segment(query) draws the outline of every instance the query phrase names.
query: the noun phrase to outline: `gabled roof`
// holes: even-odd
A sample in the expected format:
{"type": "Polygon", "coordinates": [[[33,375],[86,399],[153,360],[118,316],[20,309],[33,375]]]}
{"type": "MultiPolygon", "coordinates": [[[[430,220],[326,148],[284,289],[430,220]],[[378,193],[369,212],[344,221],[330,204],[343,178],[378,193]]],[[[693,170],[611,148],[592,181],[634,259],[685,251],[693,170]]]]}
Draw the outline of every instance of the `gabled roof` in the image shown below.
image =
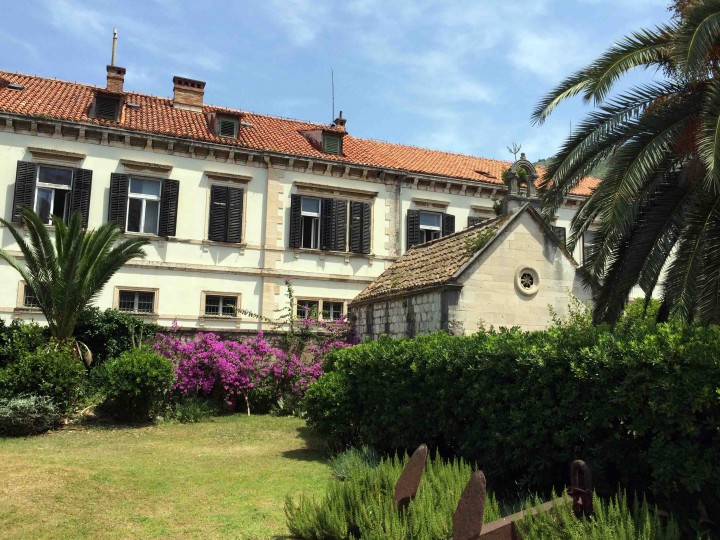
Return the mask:
{"type": "Polygon", "coordinates": [[[411,248],[397,260],[357,296],[352,300],[351,305],[401,296],[413,295],[453,284],[474,261],[483,254],[506,229],[524,213],[529,214],[572,263],[577,266],[571,254],[562,246],[552,230],[536,210],[528,203],[515,212],[487,220],[456,233],[411,248]],[[482,238],[483,242],[477,243],[478,238],[482,238]]]}
{"type": "MultiPolygon", "coordinates": [[[[0,71],[0,79],[23,85],[25,90],[14,90],[0,83],[0,111],[31,117],[40,117],[119,128],[141,132],[240,147],[252,150],[265,151],[381,168],[403,172],[469,180],[490,184],[503,185],[502,170],[510,168],[510,162],[426,149],[380,141],[356,138],[349,134],[343,136],[343,155],[335,155],[322,152],[311,144],[301,132],[317,130],[334,130],[330,125],[301,121],[206,105],[201,113],[173,107],[171,99],[124,91],[124,106],[118,121],[93,118],[88,114],[96,92],[106,89],[83,84],[0,71]],[[242,115],[243,122],[252,126],[240,126],[237,139],[222,138],[210,131],[205,114],[213,112],[242,115]],[[134,103],[140,107],[128,107],[127,103],[134,103]]],[[[600,181],[596,178],[587,178],[570,193],[587,197],[600,181]]]]}

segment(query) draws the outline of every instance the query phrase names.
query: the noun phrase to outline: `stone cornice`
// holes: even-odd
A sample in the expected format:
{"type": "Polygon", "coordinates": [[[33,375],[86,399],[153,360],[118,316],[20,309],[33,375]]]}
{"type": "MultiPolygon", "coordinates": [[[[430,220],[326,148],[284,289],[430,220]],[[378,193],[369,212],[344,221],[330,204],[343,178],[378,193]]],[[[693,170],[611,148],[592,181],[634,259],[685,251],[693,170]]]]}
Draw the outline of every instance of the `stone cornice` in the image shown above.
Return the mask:
{"type": "Polygon", "coordinates": [[[34,160],[39,161],[49,161],[62,163],[68,165],[73,165],[78,166],[85,159],[86,155],[84,154],[65,151],[55,149],[32,147],[28,147],[28,151],[32,154],[34,160]]]}
{"type": "Polygon", "coordinates": [[[313,194],[317,195],[321,194],[328,195],[333,195],[350,198],[365,199],[372,199],[378,196],[378,191],[368,191],[343,187],[338,187],[326,185],[304,182],[294,182],[298,193],[307,194],[313,194]]]}
{"type": "MultiPolygon", "coordinates": [[[[270,167],[321,175],[360,180],[375,183],[402,185],[422,190],[480,197],[491,197],[506,191],[506,185],[446,176],[436,176],[412,172],[401,169],[385,168],[355,163],[324,159],[320,157],[244,148],[238,146],[213,143],[115,127],[50,118],[28,116],[0,111],[0,131],[10,131],[44,137],[139,150],[255,167],[270,167]]],[[[586,197],[569,195],[567,201],[584,201],[586,197]]]]}

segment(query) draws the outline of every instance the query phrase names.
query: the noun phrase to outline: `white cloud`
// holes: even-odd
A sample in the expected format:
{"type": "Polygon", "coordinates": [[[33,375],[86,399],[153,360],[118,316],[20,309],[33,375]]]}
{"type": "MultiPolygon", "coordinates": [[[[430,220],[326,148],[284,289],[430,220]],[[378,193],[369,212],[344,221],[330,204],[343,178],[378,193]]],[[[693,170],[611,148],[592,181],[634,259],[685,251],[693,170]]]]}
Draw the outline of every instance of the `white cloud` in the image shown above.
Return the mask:
{"type": "Polygon", "coordinates": [[[309,0],[272,0],[266,4],[271,14],[275,20],[281,24],[288,39],[296,46],[306,46],[314,42],[319,33],[324,30],[326,19],[329,12],[326,4],[309,0]]]}
{"type": "Polygon", "coordinates": [[[591,61],[595,53],[588,45],[586,37],[572,32],[560,32],[547,29],[542,33],[522,33],[517,36],[513,47],[508,54],[508,58],[514,67],[530,73],[547,82],[555,83],[569,75],[574,71],[591,61]]]}
{"type": "Polygon", "coordinates": [[[218,71],[225,65],[225,57],[218,51],[212,49],[205,43],[199,48],[196,41],[187,39],[178,39],[178,29],[175,25],[171,28],[148,23],[142,19],[126,15],[120,4],[119,11],[114,11],[108,7],[96,10],[87,7],[79,0],[45,0],[44,4],[49,10],[51,24],[64,34],[68,33],[81,40],[96,44],[106,44],[109,52],[113,27],[118,29],[118,63],[122,65],[122,52],[124,45],[128,43],[151,56],[153,61],[164,58],[177,67],[218,71]]]}

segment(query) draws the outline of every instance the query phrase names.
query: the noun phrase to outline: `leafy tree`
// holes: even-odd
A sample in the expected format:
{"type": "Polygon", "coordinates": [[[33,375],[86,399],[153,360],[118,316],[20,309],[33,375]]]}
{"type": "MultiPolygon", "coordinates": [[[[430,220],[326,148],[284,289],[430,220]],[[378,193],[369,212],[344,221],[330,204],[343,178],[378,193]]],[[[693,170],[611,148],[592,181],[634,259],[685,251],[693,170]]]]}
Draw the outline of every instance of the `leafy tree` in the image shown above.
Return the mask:
{"type": "Polygon", "coordinates": [[[5,250],[0,250],[0,257],[18,271],[36,298],[38,306],[45,316],[52,337],[62,343],[72,339],[78,317],[85,306],[94,299],[113,274],[132,258],[145,258],[145,253],[142,248],[150,242],[146,238],[136,237],[117,242],[121,232],[115,223],[107,223],[92,231],[83,231],[81,213],[73,213],[68,226],[60,218],[53,216],[54,244],[46,226],[35,213],[25,207],[21,213],[29,239],[25,240],[22,233],[7,221],[0,219],[0,223],[7,227],[17,243],[24,257],[24,265],[5,250]]]}
{"type": "Polygon", "coordinates": [[[594,320],[616,322],[634,285],[640,285],[649,299],[656,287],[663,293],[659,319],[673,315],[705,322],[720,322],[720,76],[720,0],[678,1],[673,5],[674,16],[669,22],[655,28],[638,30],[609,48],[601,57],[565,80],[539,103],[532,117],[534,123],[542,123],[559,103],[578,94],[597,107],[581,122],[549,164],[542,181],[544,212],[552,216],[570,190],[601,163],[610,160],[604,179],[573,219],[568,244],[571,248],[597,219],[601,223],[584,265],[584,280],[595,288],[594,320]],[[610,95],[621,76],[637,68],[659,70],[665,75],[659,80],[610,95]]]}

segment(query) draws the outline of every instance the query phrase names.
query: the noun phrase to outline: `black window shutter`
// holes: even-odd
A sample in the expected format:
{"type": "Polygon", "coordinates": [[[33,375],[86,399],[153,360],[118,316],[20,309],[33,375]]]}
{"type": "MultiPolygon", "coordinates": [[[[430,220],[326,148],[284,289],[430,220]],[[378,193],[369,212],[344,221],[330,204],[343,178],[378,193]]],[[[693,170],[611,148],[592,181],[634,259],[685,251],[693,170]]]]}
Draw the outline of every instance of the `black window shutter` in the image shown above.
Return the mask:
{"type": "Polygon", "coordinates": [[[334,249],[337,251],[344,252],[347,250],[347,208],[348,202],[344,200],[336,200],[335,219],[336,232],[335,245],[334,249]]]}
{"type": "Polygon", "coordinates": [[[407,213],[407,248],[420,244],[420,220],[419,222],[420,211],[409,209],[407,213]]]}
{"type": "Polygon", "coordinates": [[[168,237],[175,236],[178,211],[179,181],[167,179],[162,181],[162,189],[160,205],[160,215],[158,233],[159,236],[168,237]]]}
{"type": "Polygon", "coordinates": [[[76,168],[73,175],[73,184],[70,210],[72,215],[76,212],[80,212],[82,216],[82,224],[83,228],[87,229],[88,225],[92,178],[92,171],[84,169],[76,168]]]}
{"type": "Polygon", "coordinates": [[[335,218],[336,200],[324,198],[321,201],[321,229],[320,233],[321,237],[321,243],[320,248],[323,250],[330,250],[335,248],[336,233],[335,218]]]}
{"type": "Polygon", "coordinates": [[[478,216],[469,216],[468,219],[468,225],[466,226],[470,227],[478,224],[484,221],[486,219],[485,218],[478,216]]]}
{"type": "Polygon", "coordinates": [[[350,218],[349,241],[349,251],[355,253],[362,253],[362,202],[352,201],[350,203],[350,218]]]}
{"type": "Polygon", "coordinates": [[[212,185],[211,190],[209,219],[208,236],[209,240],[223,242],[226,238],[226,233],[228,209],[228,188],[224,186],[212,185]]]}
{"type": "Polygon", "coordinates": [[[227,233],[226,242],[240,243],[242,239],[243,207],[244,190],[239,188],[228,188],[227,233]]]}
{"type": "Polygon", "coordinates": [[[125,233],[129,183],[129,177],[127,174],[115,173],[111,174],[110,192],[108,212],[108,221],[117,223],[121,231],[125,233]]]}
{"type": "Polygon", "coordinates": [[[360,203],[361,207],[362,234],[361,251],[364,254],[369,254],[371,245],[371,220],[370,203],[360,203]]]}
{"type": "Polygon", "coordinates": [[[442,236],[446,236],[455,232],[455,216],[450,214],[442,213],[442,236]]]}
{"type": "Polygon", "coordinates": [[[561,245],[565,246],[566,242],[566,231],[565,227],[559,226],[551,226],[553,231],[560,241],[561,245]]]}
{"type": "Polygon", "coordinates": [[[17,166],[15,187],[11,221],[17,223],[22,223],[21,211],[22,207],[26,206],[33,210],[34,191],[35,191],[37,164],[30,162],[18,161],[17,166]]]}
{"type": "Polygon", "coordinates": [[[290,225],[289,240],[289,246],[292,248],[300,248],[301,244],[301,196],[297,194],[293,194],[291,198],[290,225]]]}

